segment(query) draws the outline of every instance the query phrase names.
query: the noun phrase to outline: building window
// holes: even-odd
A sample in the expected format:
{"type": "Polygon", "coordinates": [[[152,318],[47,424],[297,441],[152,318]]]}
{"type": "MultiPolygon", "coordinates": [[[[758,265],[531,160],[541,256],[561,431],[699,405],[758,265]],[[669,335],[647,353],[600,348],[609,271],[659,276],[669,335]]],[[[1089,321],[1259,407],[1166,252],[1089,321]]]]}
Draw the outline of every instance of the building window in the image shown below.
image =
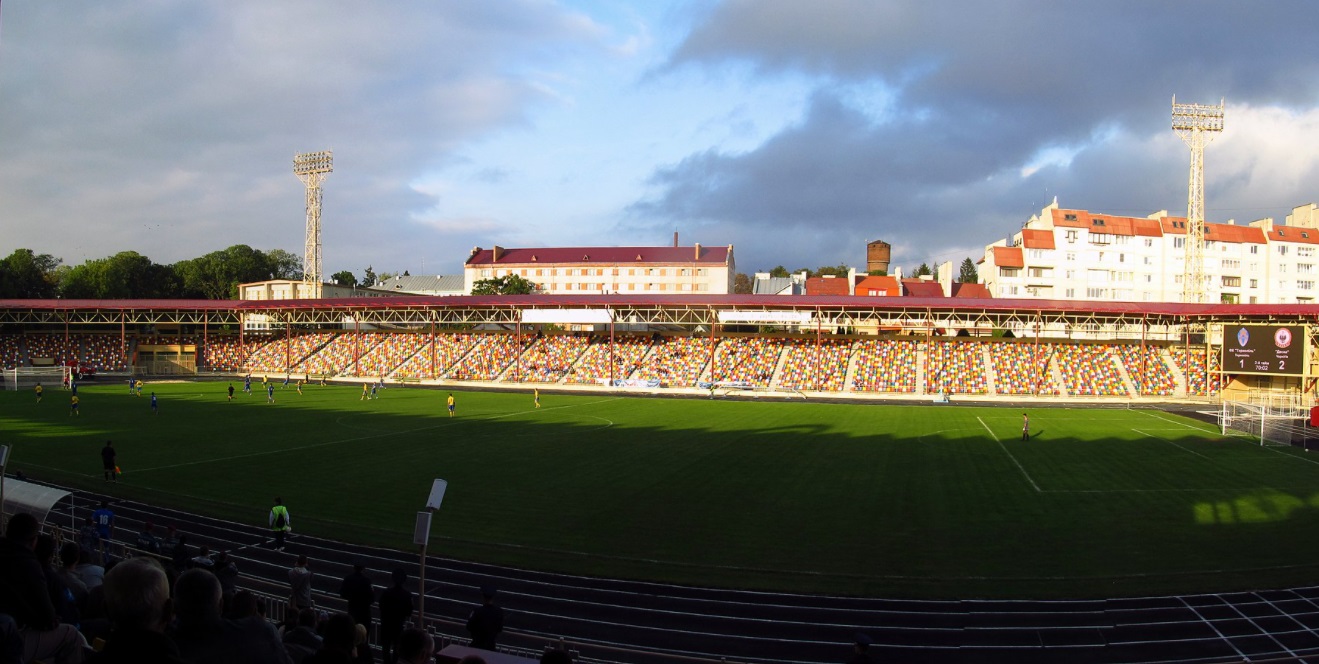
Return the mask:
{"type": "Polygon", "coordinates": [[[1240,261],[1231,259],[1222,259],[1222,269],[1239,269],[1240,265],[1240,261]]]}
{"type": "Polygon", "coordinates": [[[1144,246],[1148,248],[1154,247],[1153,246],[1153,238],[1145,238],[1144,242],[1144,246]]]}
{"type": "Polygon", "coordinates": [[[1105,270],[1097,270],[1093,269],[1087,271],[1087,280],[1093,283],[1106,283],[1109,279],[1109,272],[1105,270]]]}
{"type": "Polygon", "coordinates": [[[1184,248],[1186,239],[1185,237],[1175,237],[1174,240],[1174,248],[1184,248]]]}
{"type": "Polygon", "coordinates": [[[698,268],[696,272],[697,276],[698,276],[702,277],[707,276],[707,269],[705,268],[698,268]]]}
{"type": "Polygon", "coordinates": [[[1067,230],[1066,233],[1066,239],[1068,243],[1075,243],[1077,239],[1078,235],[1078,231],[1074,230],[1067,230]]]}
{"type": "Polygon", "coordinates": [[[1000,273],[1001,277],[1008,278],[1014,278],[1019,276],[1020,268],[1009,268],[1005,267],[1000,269],[1000,273]]]}
{"type": "Polygon", "coordinates": [[[1071,299],[1075,297],[1075,288],[1067,288],[1064,292],[1066,298],[1071,299]]]}
{"type": "Polygon", "coordinates": [[[1281,262],[1278,266],[1278,270],[1276,270],[1280,273],[1286,273],[1287,271],[1287,264],[1281,262]]]}
{"type": "Polygon", "coordinates": [[[1090,244],[1099,245],[1106,245],[1110,243],[1112,236],[1106,233],[1095,233],[1091,232],[1089,239],[1090,244]]]}
{"type": "Polygon", "coordinates": [[[1107,289],[1101,288],[1087,288],[1087,298],[1092,299],[1104,299],[1107,294],[1107,289]]]}
{"type": "Polygon", "coordinates": [[[1309,264],[1303,263],[1297,265],[1297,272],[1305,274],[1313,273],[1314,264],[1309,264]]]}
{"type": "Polygon", "coordinates": [[[1251,245],[1249,253],[1252,254],[1257,254],[1258,252],[1258,245],[1251,245]]]}
{"type": "Polygon", "coordinates": [[[1278,255],[1283,256],[1287,255],[1288,251],[1288,245],[1277,245],[1277,251],[1278,255]]]}
{"type": "Polygon", "coordinates": [[[1306,247],[1297,247],[1297,257],[1312,257],[1314,254],[1314,247],[1304,246],[1306,247]]]}
{"type": "Polygon", "coordinates": [[[1308,280],[1299,280],[1297,284],[1298,289],[1307,290],[1312,290],[1314,287],[1314,281],[1308,280]]]}
{"type": "Polygon", "coordinates": [[[1241,283],[1240,277],[1230,276],[1222,276],[1221,286],[1228,287],[1235,288],[1240,287],[1241,283]]]}
{"type": "Polygon", "coordinates": [[[1074,252],[1067,252],[1066,255],[1066,260],[1069,261],[1075,261],[1076,259],[1077,254],[1074,252]]]}

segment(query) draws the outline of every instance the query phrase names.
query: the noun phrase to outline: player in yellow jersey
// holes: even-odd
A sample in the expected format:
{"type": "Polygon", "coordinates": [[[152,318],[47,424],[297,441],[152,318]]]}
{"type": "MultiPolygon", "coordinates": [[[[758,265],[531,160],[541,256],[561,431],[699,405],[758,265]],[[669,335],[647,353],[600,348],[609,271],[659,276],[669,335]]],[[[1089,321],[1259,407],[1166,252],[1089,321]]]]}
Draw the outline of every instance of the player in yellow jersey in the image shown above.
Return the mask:
{"type": "Polygon", "coordinates": [[[363,383],[361,396],[359,400],[367,400],[369,396],[370,387],[368,383],[363,383]]]}
{"type": "Polygon", "coordinates": [[[456,404],[455,398],[452,393],[449,393],[447,399],[447,408],[449,413],[449,417],[454,417],[455,414],[456,404]]]}
{"type": "Polygon", "coordinates": [[[540,402],[540,397],[538,388],[533,388],[534,404],[537,409],[541,407],[540,402]]]}
{"type": "Polygon", "coordinates": [[[303,383],[304,385],[304,380],[300,379],[296,382],[296,390],[299,395],[303,395],[302,389],[303,383]]]}
{"type": "Polygon", "coordinates": [[[79,396],[73,395],[70,402],[70,415],[72,416],[79,415],[79,396]]]}
{"type": "Polygon", "coordinates": [[[36,398],[36,402],[39,403],[42,401],[44,388],[38,381],[34,389],[36,398]]]}

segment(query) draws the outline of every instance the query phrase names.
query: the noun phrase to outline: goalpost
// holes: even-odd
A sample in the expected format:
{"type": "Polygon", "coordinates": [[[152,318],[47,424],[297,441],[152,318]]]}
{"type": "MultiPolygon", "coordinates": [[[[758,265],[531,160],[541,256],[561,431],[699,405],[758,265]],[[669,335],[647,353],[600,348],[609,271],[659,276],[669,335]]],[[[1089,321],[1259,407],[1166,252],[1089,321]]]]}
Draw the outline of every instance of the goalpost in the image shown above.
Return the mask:
{"type": "Polygon", "coordinates": [[[61,387],[67,368],[59,366],[49,366],[47,367],[20,367],[4,371],[4,389],[8,391],[15,391],[23,389],[30,389],[39,383],[54,388],[61,387]]]}
{"type": "Polygon", "coordinates": [[[1294,445],[1309,449],[1313,443],[1319,446],[1319,430],[1308,426],[1309,410],[1297,402],[1283,401],[1246,402],[1224,400],[1219,414],[1221,433],[1226,436],[1230,432],[1244,434],[1258,441],[1260,445],[1287,446],[1294,445]]]}

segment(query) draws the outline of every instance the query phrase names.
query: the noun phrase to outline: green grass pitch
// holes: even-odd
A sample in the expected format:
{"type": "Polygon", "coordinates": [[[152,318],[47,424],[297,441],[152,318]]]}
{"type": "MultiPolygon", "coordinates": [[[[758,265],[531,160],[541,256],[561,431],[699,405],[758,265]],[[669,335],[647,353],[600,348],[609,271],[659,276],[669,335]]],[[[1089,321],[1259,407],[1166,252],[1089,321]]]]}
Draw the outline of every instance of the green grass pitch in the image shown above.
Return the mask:
{"type": "Polygon", "coordinates": [[[161,399],[158,416],[121,384],[82,386],[82,415],[70,417],[67,392],[48,388],[40,405],[30,391],[0,393],[0,442],[13,445],[9,472],[262,525],[274,495],[289,505],[295,531],[410,549],[412,525],[435,477],[449,480],[449,490],[432,528],[431,553],[541,569],[718,586],[905,597],[1089,597],[1245,589],[1314,583],[1319,536],[1319,456],[1219,436],[1213,426],[1158,411],[1029,407],[1034,438],[1020,441],[1021,409],[955,406],[887,406],[772,399],[741,401],[544,394],[536,410],[529,393],[457,391],[457,418],[446,416],[443,390],[390,388],[373,401],[360,401],[360,386],[306,386],[302,396],[277,384],[273,406],[259,393],[225,402],[226,383],[148,383],[161,399]],[[117,486],[102,482],[98,450],[112,438],[124,473],[117,486]]]}

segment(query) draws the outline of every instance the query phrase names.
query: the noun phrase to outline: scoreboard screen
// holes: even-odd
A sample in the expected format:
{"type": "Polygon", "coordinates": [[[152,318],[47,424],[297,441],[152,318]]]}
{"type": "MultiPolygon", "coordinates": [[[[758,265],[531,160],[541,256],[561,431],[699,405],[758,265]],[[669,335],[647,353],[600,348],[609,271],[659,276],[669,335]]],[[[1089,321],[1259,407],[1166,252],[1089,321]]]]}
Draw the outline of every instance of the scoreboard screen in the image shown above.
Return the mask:
{"type": "Polygon", "coordinates": [[[1303,376],[1308,365],[1308,328],[1304,325],[1282,325],[1234,324],[1223,327],[1222,372],[1233,374],[1258,374],[1303,376]]]}

